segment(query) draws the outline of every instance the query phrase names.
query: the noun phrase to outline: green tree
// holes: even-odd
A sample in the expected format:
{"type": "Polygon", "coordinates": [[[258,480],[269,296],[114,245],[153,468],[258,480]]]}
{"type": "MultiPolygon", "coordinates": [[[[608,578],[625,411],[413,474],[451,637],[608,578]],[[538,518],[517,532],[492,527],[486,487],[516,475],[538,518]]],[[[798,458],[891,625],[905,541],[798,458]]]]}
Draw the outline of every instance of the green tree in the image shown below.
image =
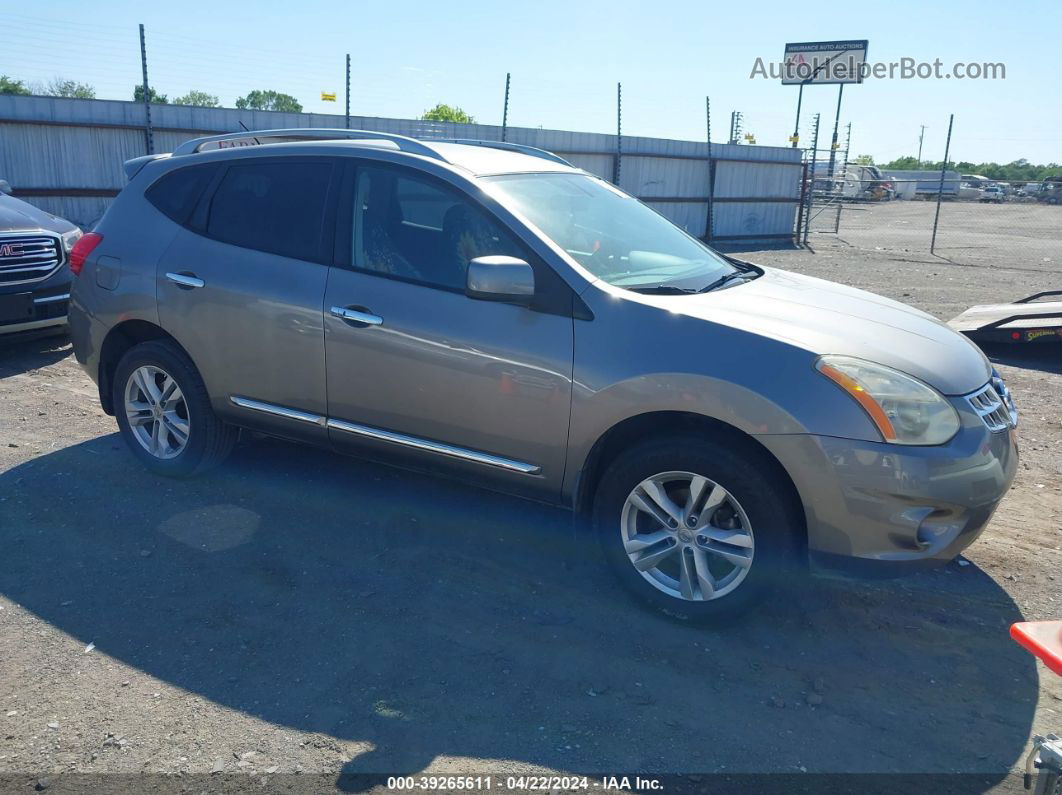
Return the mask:
{"type": "MultiPolygon", "coordinates": [[[[148,101],[153,104],[168,104],[168,97],[157,92],[153,87],[148,86],[148,101]]],[[[133,96],[134,101],[142,103],[144,100],[144,89],[142,84],[134,85],[133,96]]]]}
{"type": "Polygon", "coordinates": [[[0,94],[19,95],[31,95],[30,89],[26,86],[22,80],[17,80],[4,75],[0,74],[0,94]]]}
{"type": "Polygon", "coordinates": [[[466,123],[470,124],[475,123],[475,119],[462,109],[456,106],[452,106],[442,103],[438,103],[435,107],[425,111],[420,118],[424,120],[447,122],[466,123]]]}
{"type": "Polygon", "coordinates": [[[194,90],[190,90],[186,95],[177,97],[173,100],[173,104],[178,105],[205,107],[219,107],[220,105],[218,97],[202,91],[194,90]]]}
{"type": "Polygon", "coordinates": [[[92,86],[74,81],[56,77],[51,80],[43,89],[43,93],[48,96],[91,99],[95,98],[95,90],[92,86]]]}
{"type": "Polygon", "coordinates": [[[924,166],[924,160],[920,163],[916,157],[908,156],[896,159],[882,167],[899,170],[919,170],[924,166]]]}
{"type": "Polygon", "coordinates": [[[852,162],[858,165],[865,165],[867,166],[874,165],[874,160],[873,156],[867,154],[863,154],[856,157],[852,162]]]}
{"type": "Polygon", "coordinates": [[[252,90],[247,96],[237,99],[235,104],[238,109],[266,110],[301,113],[303,107],[293,96],[271,90],[252,90]]]}
{"type": "MultiPolygon", "coordinates": [[[[989,163],[973,163],[968,161],[948,162],[947,169],[957,171],[961,174],[977,174],[995,180],[1017,183],[1038,182],[1049,176],[1058,174],[1061,169],[1057,163],[1042,165],[1029,163],[1028,159],[1022,158],[1007,164],[989,163]]],[[[900,157],[883,166],[884,169],[919,169],[929,171],[940,171],[944,163],[923,161],[920,165],[914,157],[900,157]]]]}

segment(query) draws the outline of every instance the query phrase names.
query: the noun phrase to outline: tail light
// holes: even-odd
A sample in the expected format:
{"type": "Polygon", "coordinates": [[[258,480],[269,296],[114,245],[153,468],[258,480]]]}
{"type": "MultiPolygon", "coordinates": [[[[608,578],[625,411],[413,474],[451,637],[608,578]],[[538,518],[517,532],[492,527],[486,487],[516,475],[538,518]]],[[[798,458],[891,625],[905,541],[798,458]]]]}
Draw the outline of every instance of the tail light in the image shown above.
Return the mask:
{"type": "Polygon", "coordinates": [[[103,239],[102,235],[91,232],[82,236],[75,244],[70,253],[69,260],[70,271],[76,276],[80,275],[83,266],[87,258],[103,239]]]}

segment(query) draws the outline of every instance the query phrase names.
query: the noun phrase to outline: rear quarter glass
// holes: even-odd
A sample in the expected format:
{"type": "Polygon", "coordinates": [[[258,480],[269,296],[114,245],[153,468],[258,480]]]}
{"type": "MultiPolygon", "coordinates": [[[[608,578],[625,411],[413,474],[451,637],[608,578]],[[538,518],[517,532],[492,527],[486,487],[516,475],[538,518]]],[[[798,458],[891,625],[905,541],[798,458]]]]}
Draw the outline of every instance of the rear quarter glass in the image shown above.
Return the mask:
{"type": "Polygon", "coordinates": [[[210,182],[218,168],[218,164],[205,164],[181,168],[167,173],[154,182],[145,193],[145,197],[160,211],[179,224],[186,224],[201,195],[210,182]]]}

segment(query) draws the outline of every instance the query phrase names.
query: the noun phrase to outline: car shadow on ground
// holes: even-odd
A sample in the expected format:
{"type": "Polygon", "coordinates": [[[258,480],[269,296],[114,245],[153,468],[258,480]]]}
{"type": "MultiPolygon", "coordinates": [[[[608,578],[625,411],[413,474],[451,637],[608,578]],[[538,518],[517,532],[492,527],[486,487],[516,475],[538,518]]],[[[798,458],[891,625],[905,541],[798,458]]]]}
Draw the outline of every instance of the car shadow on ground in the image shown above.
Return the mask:
{"type": "Polygon", "coordinates": [[[58,334],[51,330],[47,332],[37,332],[30,334],[22,334],[6,339],[0,335],[0,378],[48,366],[72,354],[71,342],[65,333],[58,334]]]}
{"type": "Polygon", "coordinates": [[[439,755],[520,762],[580,772],[975,772],[1000,781],[1026,746],[1037,695],[1036,666],[1007,638],[1007,627],[1021,612],[989,576],[971,565],[876,584],[794,577],[792,593],[773,598],[740,624],[715,630],[682,625],[636,607],[600,568],[592,545],[574,536],[567,515],[555,509],[274,440],[256,438],[243,443],[223,469],[195,481],[162,480],[143,472],[113,434],[39,457],[0,475],[0,592],[60,630],[158,679],[274,724],[372,744],[343,768],[359,789],[369,776],[420,773],[439,755]]]}
{"type": "Polygon", "coordinates": [[[1062,339],[1056,342],[1048,342],[1029,345],[1023,344],[985,343],[980,345],[984,353],[994,363],[1057,374],[1062,374],[1062,339]]]}

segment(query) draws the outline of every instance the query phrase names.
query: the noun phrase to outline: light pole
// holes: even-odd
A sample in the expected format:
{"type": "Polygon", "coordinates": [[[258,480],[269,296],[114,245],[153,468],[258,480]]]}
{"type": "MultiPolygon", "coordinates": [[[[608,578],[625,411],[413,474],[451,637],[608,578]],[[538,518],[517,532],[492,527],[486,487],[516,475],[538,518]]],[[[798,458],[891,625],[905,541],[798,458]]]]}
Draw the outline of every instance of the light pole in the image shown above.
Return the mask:
{"type": "Polygon", "coordinates": [[[922,124],[919,137],[918,161],[919,169],[921,166],[921,157],[923,144],[924,132],[926,128],[926,125],[922,124]]]}

